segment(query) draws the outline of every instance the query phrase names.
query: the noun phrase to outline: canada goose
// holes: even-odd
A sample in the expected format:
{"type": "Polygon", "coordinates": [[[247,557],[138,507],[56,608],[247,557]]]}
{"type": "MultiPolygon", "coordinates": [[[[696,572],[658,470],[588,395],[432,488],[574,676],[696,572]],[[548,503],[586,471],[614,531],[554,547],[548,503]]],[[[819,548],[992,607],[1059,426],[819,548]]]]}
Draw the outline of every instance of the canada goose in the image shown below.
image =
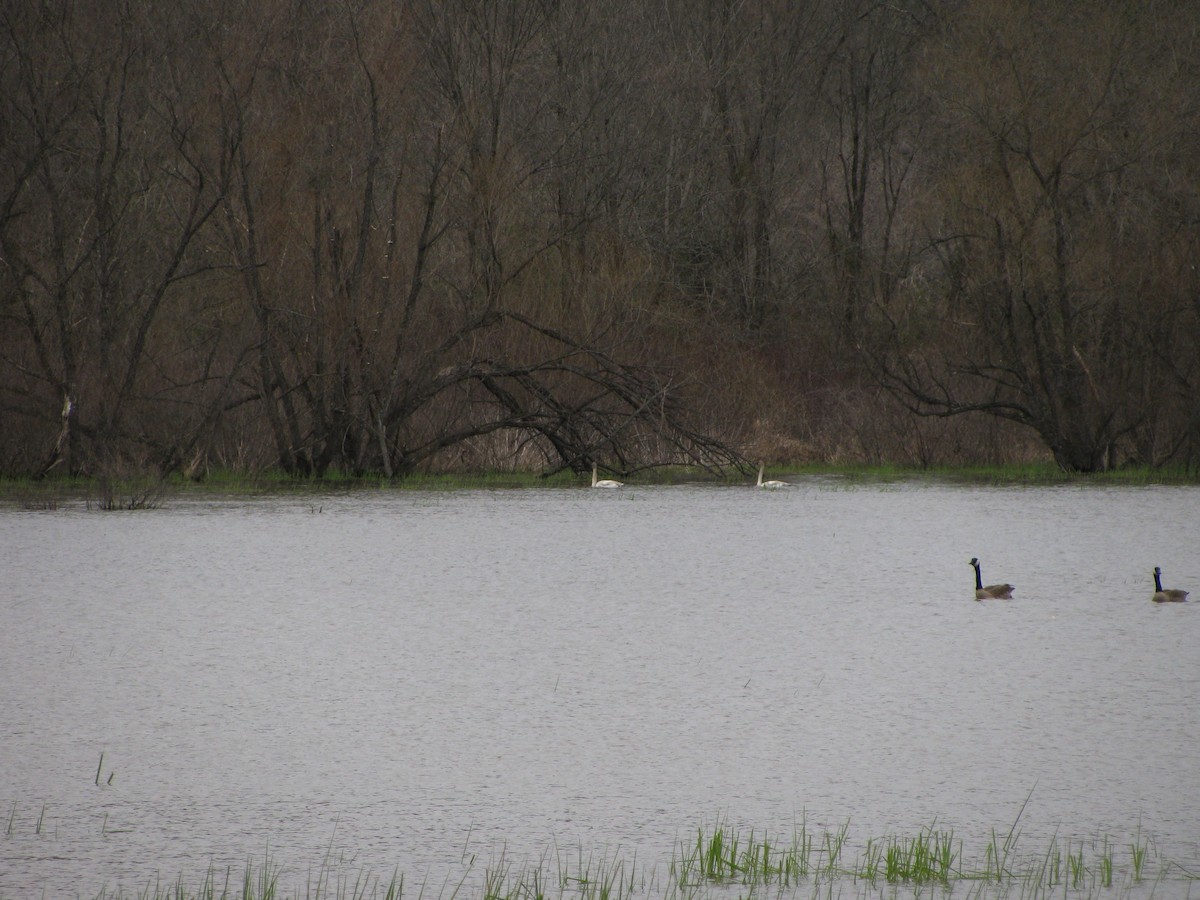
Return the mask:
{"type": "Polygon", "coordinates": [[[617,488],[621,487],[625,484],[619,481],[607,479],[597,480],[598,472],[598,468],[596,464],[593,465],[591,488],[617,488]]]}
{"type": "Polygon", "coordinates": [[[760,463],[756,487],[764,489],[776,489],[789,486],[787,482],[773,480],[763,481],[764,468],[764,464],[760,463]]]}
{"type": "Polygon", "coordinates": [[[981,576],[980,566],[978,558],[971,558],[970,563],[975,570],[976,587],[975,596],[976,601],[988,599],[1011,599],[1014,588],[1012,584],[998,584],[983,586],[981,576]]]}
{"type": "Polygon", "coordinates": [[[1170,589],[1164,590],[1161,585],[1161,568],[1157,566],[1154,569],[1154,578],[1156,590],[1151,599],[1156,603],[1173,602],[1185,602],[1189,592],[1178,589],[1170,589]]]}

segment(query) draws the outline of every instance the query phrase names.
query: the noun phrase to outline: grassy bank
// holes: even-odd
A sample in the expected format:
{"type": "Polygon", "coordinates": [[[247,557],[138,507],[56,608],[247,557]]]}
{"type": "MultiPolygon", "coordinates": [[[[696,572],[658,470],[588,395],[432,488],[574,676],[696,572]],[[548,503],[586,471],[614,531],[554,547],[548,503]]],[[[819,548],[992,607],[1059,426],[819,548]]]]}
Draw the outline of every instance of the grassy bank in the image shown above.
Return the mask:
{"type": "MultiPolygon", "coordinates": [[[[589,478],[565,471],[546,476],[539,472],[419,472],[402,479],[389,480],[375,476],[353,477],[336,471],[319,480],[299,479],[277,471],[247,473],[216,469],[200,482],[176,475],[163,479],[142,475],[117,478],[49,478],[42,480],[0,478],[0,501],[32,509],[54,509],[61,503],[83,503],[98,509],[151,509],[172,496],[242,495],[355,490],[431,491],[531,489],[587,487],[589,478]]],[[[784,478],[799,487],[806,480],[836,480],[851,484],[927,481],[953,484],[1028,487],[1070,485],[1093,486],[1200,485],[1200,473],[1179,469],[1129,468],[1094,474],[1066,473],[1049,463],[956,467],[919,468],[894,465],[783,463],[771,466],[769,477],[784,478]]],[[[704,484],[732,486],[753,484],[753,476],[730,472],[720,476],[701,469],[667,466],[621,476],[629,487],[704,484]]]]}
{"type": "Polygon", "coordinates": [[[913,835],[890,835],[851,846],[848,824],[834,831],[812,831],[803,822],[783,840],[717,823],[679,841],[669,860],[646,864],[633,855],[586,852],[583,848],[551,848],[533,862],[516,861],[503,851],[485,864],[465,855],[462,871],[439,882],[414,882],[401,873],[380,877],[361,870],[346,870],[329,863],[302,874],[284,872],[269,855],[239,871],[210,869],[192,882],[151,880],[143,890],[100,890],[99,900],[209,900],[227,898],[242,900],[315,900],[319,898],[461,900],[707,900],[761,896],[781,898],[836,897],[973,897],[983,899],[1050,897],[1080,898],[1190,896],[1200,883],[1200,871],[1160,856],[1153,840],[1138,833],[1123,843],[1103,837],[1088,841],[1056,840],[1031,852],[1023,848],[1016,829],[994,834],[983,846],[969,851],[952,831],[932,825],[913,835]]]}
{"type": "Polygon", "coordinates": [[[793,467],[781,466],[777,470],[804,475],[819,475],[857,481],[929,480],[956,483],[1007,486],[1084,485],[1175,485],[1200,484],[1200,472],[1177,468],[1131,467],[1096,473],[1069,473],[1048,462],[1022,464],[963,466],[945,466],[922,468],[886,464],[872,465],[836,465],[814,464],[793,467]]]}

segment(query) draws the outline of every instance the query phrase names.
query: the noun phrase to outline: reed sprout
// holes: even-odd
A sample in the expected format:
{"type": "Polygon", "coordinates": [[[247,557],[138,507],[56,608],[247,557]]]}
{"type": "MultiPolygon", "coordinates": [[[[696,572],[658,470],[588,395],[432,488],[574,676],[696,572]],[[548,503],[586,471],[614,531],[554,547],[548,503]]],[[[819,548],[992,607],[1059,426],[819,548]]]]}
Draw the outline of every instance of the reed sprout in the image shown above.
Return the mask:
{"type": "MultiPolygon", "coordinates": [[[[95,777],[95,785],[100,786],[105,753],[101,751],[95,777]]],[[[116,772],[111,769],[104,783],[107,786],[111,786],[116,772]]]]}
{"type": "Polygon", "coordinates": [[[1139,882],[1142,878],[1142,872],[1145,861],[1147,849],[1144,844],[1135,843],[1130,846],[1131,856],[1131,864],[1134,880],[1139,882]]]}
{"type": "Polygon", "coordinates": [[[1099,864],[1099,879],[1102,886],[1107,888],[1112,887],[1113,881],[1113,860],[1111,855],[1106,855],[1101,857],[1099,864]]]}
{"type": "Polygon", "coordinates": [[[844,847],[849,829],[848,821],[837,832],[825,832],[824,838],[825,852],[825,874],[830,877],[834,877],[839,871],[841,854],[844,847]]]}
{"type": "Polygon", "coordinates": [[[1081,843],[1077,854],[1072,854],[1068,849],[1067,860],[1070,886],[1078,890],[1083,887],[1086,874],[1086,868],[1084,864],[1083,848],[1081,843]]]}

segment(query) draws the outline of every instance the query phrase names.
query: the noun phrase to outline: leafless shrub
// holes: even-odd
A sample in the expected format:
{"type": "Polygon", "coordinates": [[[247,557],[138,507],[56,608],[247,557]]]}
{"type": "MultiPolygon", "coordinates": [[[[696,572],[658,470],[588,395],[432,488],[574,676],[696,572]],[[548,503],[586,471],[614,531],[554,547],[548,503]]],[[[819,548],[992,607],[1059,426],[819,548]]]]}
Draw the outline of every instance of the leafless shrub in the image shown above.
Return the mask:
{"type": "Polygon", "coordinates": [[[157,474],[146,474],[155,471],[143,459],[122,457],[114,455],[107,458],[101,471],[95,475],[91,483],[94,494],[88,494],[87,507],[107,511],[126,511],[156,509],[162,505],[168,493],[168,486],[164,478],[157,474]]]}

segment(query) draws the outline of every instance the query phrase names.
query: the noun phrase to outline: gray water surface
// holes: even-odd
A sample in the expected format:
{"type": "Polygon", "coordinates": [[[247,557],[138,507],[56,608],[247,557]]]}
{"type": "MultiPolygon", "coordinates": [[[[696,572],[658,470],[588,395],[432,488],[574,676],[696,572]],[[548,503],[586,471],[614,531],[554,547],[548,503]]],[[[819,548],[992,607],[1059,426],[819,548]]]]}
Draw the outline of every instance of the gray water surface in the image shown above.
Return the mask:
{"type": "Polygon", "coordinates": [[[290,885],[328,861],[437,883],[469,853],[538,857],[550,845],[627,851],[653,860],[716,819],[764,832],[849,828],[860,839],[915,833],[935,822],[976,848],[1017,821],[1029,841],[1150,834],[1165,855],[1200,859],[1200,603],[1151,604],[1153,565],[1200,600],[1200,490],[1192,488],[973,488],[926,483],[851,486],[812,480],[780,492],[706,486],[291,495],[266,499],[172,498],[162,509],[132,513],[0,511],[0,863],[0,896],[75,896],[199,876],[211,865],[240,867],[269,853],[290,885]],[[980,556],[985,580],[1015,583],[1015,600],[975,603],[970,556],[980,556]]]}

